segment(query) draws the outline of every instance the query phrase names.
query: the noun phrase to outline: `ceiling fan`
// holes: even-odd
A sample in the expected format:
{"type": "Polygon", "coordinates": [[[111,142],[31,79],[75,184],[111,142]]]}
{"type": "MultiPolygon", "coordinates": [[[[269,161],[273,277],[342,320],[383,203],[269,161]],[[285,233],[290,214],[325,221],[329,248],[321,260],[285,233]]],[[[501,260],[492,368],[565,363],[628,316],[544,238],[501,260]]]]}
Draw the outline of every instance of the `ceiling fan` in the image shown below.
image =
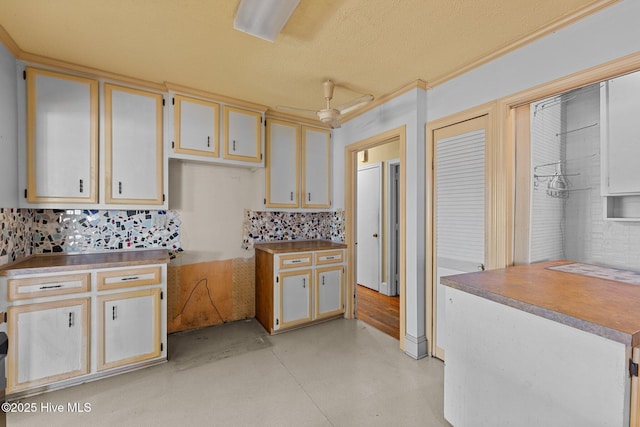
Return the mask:
{"type": "Polygon", "coordinates": [[[341,116],[357,109],[371,102],[375,99],[373,95],[369,94],[358,97],[336,108],[332,108],[330,102],[333,97],[333,95],[335,84],[332,80],[325,80],[322,84],[324,97],[326,101],[326,108],[319,110],[312,110],[294,107],[279,106],[275,107],[280,110],[286,110],[296,112],[307,112],[315,113],[320,121],[329,125],[333,128],[339,128],[340,124],[339,120],[341,116]]]}

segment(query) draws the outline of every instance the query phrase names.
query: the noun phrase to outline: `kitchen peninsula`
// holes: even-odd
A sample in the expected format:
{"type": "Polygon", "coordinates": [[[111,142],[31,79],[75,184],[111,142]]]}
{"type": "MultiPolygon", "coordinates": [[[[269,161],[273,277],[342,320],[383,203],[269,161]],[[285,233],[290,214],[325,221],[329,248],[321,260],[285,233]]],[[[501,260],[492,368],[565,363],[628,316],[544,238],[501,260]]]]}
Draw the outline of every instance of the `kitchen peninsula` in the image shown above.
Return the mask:
{"type": "Polygon", "coordinates": [[[490,271],[442,277],[442,284],[446,285],[445,368],[445,416],[455,427],[516,425],[523,426],[628,426],[630,417],[635,417],[635,405],[631,404],[637,381],[637,375],[630,379],[630,359],[633,348],[640,345],[640,315],[637,310],[640,294],[637,275],[618,270],[616,277],[631,277],[628,283],[596,277],[588,272],[592,266],[564,261],[553,261],[490,271]]]}

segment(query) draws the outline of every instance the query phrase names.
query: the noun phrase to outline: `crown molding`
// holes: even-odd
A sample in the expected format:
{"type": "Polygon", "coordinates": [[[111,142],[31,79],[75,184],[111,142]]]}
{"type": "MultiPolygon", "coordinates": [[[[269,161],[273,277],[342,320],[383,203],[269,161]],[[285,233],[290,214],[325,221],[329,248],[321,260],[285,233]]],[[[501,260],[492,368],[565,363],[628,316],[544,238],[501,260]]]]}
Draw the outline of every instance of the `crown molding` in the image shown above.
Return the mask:
{"type": "Polygon", "coordinates": [[[239,99],[202,90],[193,88],[175,83],[168,82],[164,82],[164,86],[168,91],[196,97],[208,100],[217,101],[223,103],[258,111],[262,113],[267,112],[268,106],[239,99]]]}
{"type": "Polygon", "coordinates": [[[14,57],[18,58],[22,52],[22,51],[17,44],[10,35],[4,28],[4,27],[0,25],[0,42],[11,52],[14,57]]]}
{"type": "Polygon", "coordinates": [[[287,121],[305,124],[313,126],[322,128],[331,129],[331,126],[320,121],[315,119],[294,114],[287,113],[280,111],[272,109],[268,109],[266,113],[266,117],[268,118],[287,121]]]}

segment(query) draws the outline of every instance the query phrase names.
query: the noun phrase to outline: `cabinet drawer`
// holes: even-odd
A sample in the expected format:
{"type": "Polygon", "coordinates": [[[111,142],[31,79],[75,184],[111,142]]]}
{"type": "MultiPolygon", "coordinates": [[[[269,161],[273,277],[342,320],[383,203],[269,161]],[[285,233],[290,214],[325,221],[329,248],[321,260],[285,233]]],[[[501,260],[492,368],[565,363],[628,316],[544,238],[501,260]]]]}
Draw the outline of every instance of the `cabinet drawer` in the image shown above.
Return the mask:
{"type": "Polygon", "coordinates": [[[105,290],[148,285],[152,285],[161,283],[161,266],[147,267],[127,269],[108,271],[101,271],[97,273],[97,286],[99,291],[105,290]]]}
{"type": "Polygon", "coordinates": [[[324,251],[315,253],[315,265],[332,264],[339,264],[343,263],[343,250],[337,250],[335,251],[324,251]]]}
{"type": "Polygon", "coordinates": [[[278,267],[280,270],[294,268],[312,266],[312,252],[307,253],[300,253],[281,255],[278,257],[279,261],[278,267]]]}
{"type": "Polygon", "coordinates": [[[90,273],[77,274],[29,278],[13,279],[8,279],[7,296],[9,301],[38,298],[52,296],[76,293],[88,292],[90,288],[90,273]]]}

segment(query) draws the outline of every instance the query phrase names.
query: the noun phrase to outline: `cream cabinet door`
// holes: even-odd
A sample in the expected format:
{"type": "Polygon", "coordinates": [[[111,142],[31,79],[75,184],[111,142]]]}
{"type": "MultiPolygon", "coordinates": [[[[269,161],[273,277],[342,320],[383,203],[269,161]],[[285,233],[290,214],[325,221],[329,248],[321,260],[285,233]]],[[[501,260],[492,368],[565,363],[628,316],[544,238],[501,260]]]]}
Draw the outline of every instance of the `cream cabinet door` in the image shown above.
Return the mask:
{"type": "Polygon", "coordinates": [[[53,202],[58,203],[97,203],[98,141],[98,81],[44,70],[26,67],[27,87],[27,185],[26,198],[29,203],[53,202]]]}
{"type": "Polygon", "coordinates": [[[343,265],[326,267],[316,269],[315,292],[315,319],[318,319],[343,313],[343,288],[344,284],[343,277],[343,265]]]}
{"type": "Polygon", "coordinates": [[[174,152],[179,153],[213,157],[218,157],[219,127],[219,105],[213,102],[187,97],[180,95],[175,95],[174,100],[174,152]]]}
{"type": "Polygon", "coordinates": [[[8,307],[8,318],[9,355],[7,361],[7,392],[11,393],[89,373],[89,323],[88,318],[89,298],[52,302],[8,307]]]}
{"type": "Polygon", "coordinates": [[[303,164],[302,179],[303,189],[302,208],[330,208],[330,157],[331,153],[330,134],[329,130],[320,129],[304,126],[302,126],[302,150],[303,164]]]}
{"type": "Polygon", "coordinates": [[[163,98],[161,94],[123,87],[110,84],[104,84],[105,100],[106,179],[105,198],[106,202],[112,204],[163,205],[163,155],[162,108],[163,98]]]}
{"type": "Polygon", "coordinates": [[[279,307],[274,329],[283,328],[299,324],[308,322],[312,320],[311,305],[312,270],[308,269],[295,271],[281,272],[277,277],[279,296],[278,301],[279,307]]]}
{"type": "Polygon", "coordinates": [[[258,163],[262,161],[261,148],[262,137],[261,128],[262,117],[260,113],[227,106],[223,106],[224,126],[224,158],[227,159],[258,163]]]}
{"type": "Polygon", "coordinates": [[[98,297],[99,314],[98,361],[98,370],[102,370],[158,357],[161,355],[160,304],[160,288],[154,288],[137,291],[103,295],[98,297]]]}
{"type": "Polygon", "coordinates": [[[298,180],[299,172],[299,125],[287,122],[270,119],[267,122],[267,147],[266,170],[266,207],[274,207],[295,208],[299,206],[298,180]]]}

